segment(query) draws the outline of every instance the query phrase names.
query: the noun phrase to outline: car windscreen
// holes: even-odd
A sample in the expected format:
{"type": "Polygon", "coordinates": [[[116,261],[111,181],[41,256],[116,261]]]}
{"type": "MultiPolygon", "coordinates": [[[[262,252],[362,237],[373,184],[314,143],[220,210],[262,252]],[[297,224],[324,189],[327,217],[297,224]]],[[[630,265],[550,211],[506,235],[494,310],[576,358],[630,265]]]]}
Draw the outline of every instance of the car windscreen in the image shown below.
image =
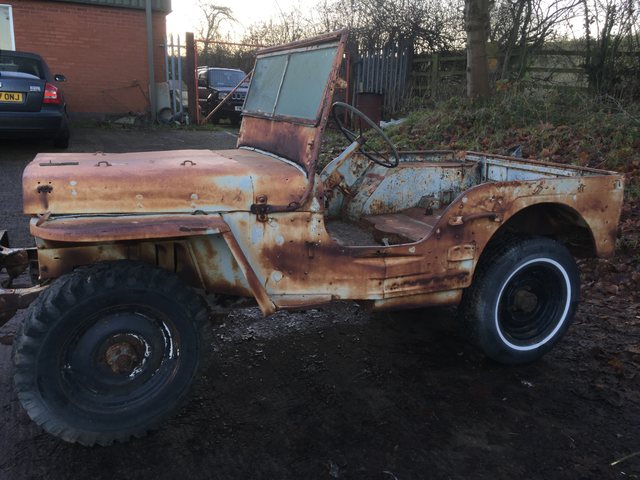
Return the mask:
{"type": "Polygon", "coordinates": [[[209,76],[209,85],[214,88],[219,87],[230,87],[232,88],[236,86],[244,79],[246,75],[244,72],[237,70],[215,70],[209,70],[208,74],[209,76]]]}
{"type": "Polygon", "coordinates": [[[257,59],[253,76],[244,109],[246,113],[269,117],[291,118],[306,121],[316,121],[327,83],[336,55],[338,44],[331,44],[266,55],[257,59]]]}
{"type": "Polygon", "coordinates": [[[38,78],[43,79],[45,78],[44,71],[41,61],[35,58],[24,57],[10,54],[3,51],[0,55],[0,76],[9,76],[29,78],[38,78]]]}

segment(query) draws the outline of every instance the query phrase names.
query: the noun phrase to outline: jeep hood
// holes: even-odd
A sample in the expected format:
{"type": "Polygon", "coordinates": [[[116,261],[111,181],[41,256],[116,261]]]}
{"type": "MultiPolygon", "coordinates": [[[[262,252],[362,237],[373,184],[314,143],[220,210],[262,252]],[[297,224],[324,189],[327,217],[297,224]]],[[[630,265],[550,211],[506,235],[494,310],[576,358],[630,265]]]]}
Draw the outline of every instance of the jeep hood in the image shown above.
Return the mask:
{"type": "Polygon", "coordinates": [[[174,213],[248,211],[258,196],[266,195],[268,204],[287,205],[300,199],[307,185],[307,177],[301,168],[292,163],[261,152],[245,149],[216,151],[206,150],[187,150],[114,154],[92,153],[38,154],[26,168],[23,175],[24,213],[39,214],[49,212],[54,215],[66,214],[174,213]]]}

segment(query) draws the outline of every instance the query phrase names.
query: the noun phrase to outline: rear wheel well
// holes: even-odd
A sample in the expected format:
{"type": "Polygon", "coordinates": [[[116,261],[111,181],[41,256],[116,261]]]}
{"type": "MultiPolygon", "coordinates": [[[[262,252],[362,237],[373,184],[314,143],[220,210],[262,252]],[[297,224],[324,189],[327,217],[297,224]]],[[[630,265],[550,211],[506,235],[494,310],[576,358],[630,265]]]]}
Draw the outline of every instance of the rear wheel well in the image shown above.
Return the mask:
{"type": "Polygon", "coordinates": [[[541,203],[523,209],[508,219],[491,238],[487,246],[497,243],[502,243],[510,237],[527,236],[543,236],[552,238],[561,243],[568,249],[573,256],[577,258],[592,257],[596,256],[596,251],[594,238],[590,228],[581,215],[574,209],[565,205],[552,203],[541,203]]]}

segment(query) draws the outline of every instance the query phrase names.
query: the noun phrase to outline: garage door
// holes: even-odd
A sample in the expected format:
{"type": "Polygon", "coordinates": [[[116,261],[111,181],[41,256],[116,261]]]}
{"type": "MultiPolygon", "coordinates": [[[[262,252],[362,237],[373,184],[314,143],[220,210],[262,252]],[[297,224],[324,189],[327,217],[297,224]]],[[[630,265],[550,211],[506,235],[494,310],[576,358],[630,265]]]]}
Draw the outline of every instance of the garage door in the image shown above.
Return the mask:
{"type": "Polygon", "coordinates": [[[15,44],[13,28],[11,5],[0,5],[0,50],[15,50],[15,44]]]}

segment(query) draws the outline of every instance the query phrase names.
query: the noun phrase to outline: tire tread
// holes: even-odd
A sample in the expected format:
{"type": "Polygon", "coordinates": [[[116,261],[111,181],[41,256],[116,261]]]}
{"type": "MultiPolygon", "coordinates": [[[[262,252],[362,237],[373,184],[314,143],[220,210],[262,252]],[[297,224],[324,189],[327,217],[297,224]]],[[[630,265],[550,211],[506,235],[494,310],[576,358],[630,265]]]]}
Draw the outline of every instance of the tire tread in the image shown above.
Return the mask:
{"type": "Polygon", "coordinates": [[[133,437],[142,437],[149,431],[159,427],[163,420],[179,409],[188,399],[188,391],[176,399],[174,406],[150,423],[123,431],[101,432],[90,432],[76,429],[62,421],[48,409],[39,392],[33,373],[39,347],[43,342],[49,330],[64,311],[80,299],[90,296],[100,289],[105,290],[114,289],[123,284],[132,287],[140,285],[171,297],[185,309],[192,320],[198,332],[198,346],[199,358],[193,375],[196,379],[205,367],[211,343],[211,334],[209,326],[209,313],[207,304],[195,291],[185,285],[172,273],[150,265],[123,260],[78,268],[54,281],[29,307],[15,337],[13,359],[15,366],[14,383],[19,399],[30,418],[44,430],[68,442],[76,442],[86,446],[98,444],[105,446],[117,441],[124,442],[133,437]]]}

